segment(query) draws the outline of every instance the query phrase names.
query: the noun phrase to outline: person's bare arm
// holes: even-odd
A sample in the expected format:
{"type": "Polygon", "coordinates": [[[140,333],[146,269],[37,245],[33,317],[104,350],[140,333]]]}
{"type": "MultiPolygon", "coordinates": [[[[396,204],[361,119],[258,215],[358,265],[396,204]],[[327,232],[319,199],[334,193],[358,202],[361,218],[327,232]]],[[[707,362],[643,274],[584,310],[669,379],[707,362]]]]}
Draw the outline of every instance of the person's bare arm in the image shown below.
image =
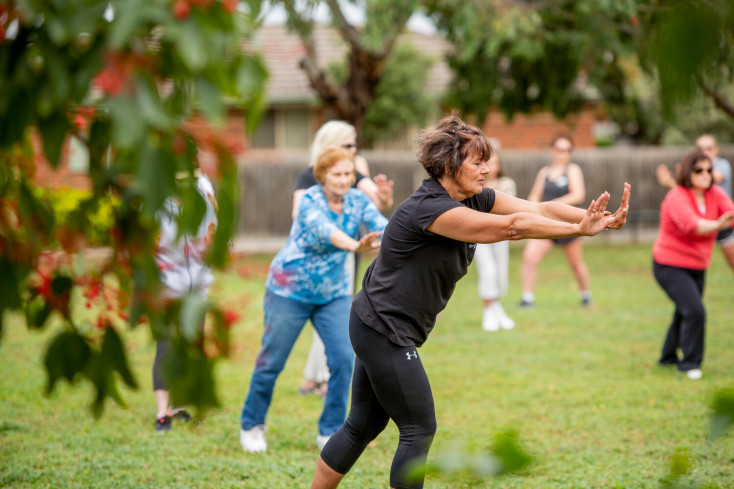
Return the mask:
{"type": "Polygon", "coordinates": [[[369,199],[377,206],[379,210],[384,210],[388,208],[392,205],[393,195],[393,182],[389,180],[383,175],[376,175],[375,177],[380,183],[380,185],[368,177],[362,178],[357,185],[357,188],[366,194],[369,199]]]}
{"type": "Polygon", "coordinates": [[[339,229],[335,229],[330,236],[331,243],[338,248],[357,253],[361,253],[379,248],[380,242],[376,240],[382,235],[381,231],[372,232],[365,235],[360,240],[355,240],[339,229]]]}
{"type": "Polygon", "coordinates": [[[529,194],[527,200],[533,202],[540,202],[542,197],[546,174],[547,174],[547,167],[544,167],[539,170],[537,175],[529,194]]]}
{"type": "Polygon", "coordinates": [[[731,227],[734,220],[734,212],[726,212],[720,216],[717,220],[699,219],[697,226],[697,231],[699,235],[702,235],[721,230],[731,227]]]}
{"type": "Polygon", "coordinates": [[[605,192],[597,200],[593,201],[577,223],[555,220],[536,213],[522,210],[504,215],[479,212],[465,207],[456,207],[440,215],[427,229],[432,232],[452,239],[468,242],[485,243],[532,238],[553,238],[573,236],[591,236],[599,233],[615,220],[613,216],[604,214],[609,200],[609,194],[605,192]]]}
{"type": "Polygon", "coordinates": [[[304,189],[298,189],[293,192],[292,215],[292,219],[295,220],[297,216],[300,202],[301,199],[306,190],[304,189]]]}
{"type": "Polygon", "coordinates": [[[556,202],[573,206],[578,205],[584,202],[586,198],[585,193],[585,185],[582,172],[579,166],[574,163],[569,163],[566,174],[568,181],[568,193],[553,200],[556,202]]]}

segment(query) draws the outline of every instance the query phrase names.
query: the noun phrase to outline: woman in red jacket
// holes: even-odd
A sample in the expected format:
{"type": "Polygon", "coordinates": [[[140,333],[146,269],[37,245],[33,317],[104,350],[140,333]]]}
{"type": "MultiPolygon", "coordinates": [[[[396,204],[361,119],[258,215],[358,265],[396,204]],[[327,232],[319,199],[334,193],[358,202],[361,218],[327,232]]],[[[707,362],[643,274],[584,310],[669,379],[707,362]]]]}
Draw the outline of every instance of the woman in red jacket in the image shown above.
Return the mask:
{"type": "Polygon", "coordinates": [[[659,234],[653,248],[653,272],[657,281],[675,304],[676,308],[664,342],[659,362],[663,365],[674,365],[690,379],[697,380],[703,375],[700,369],[703,358],[704,347],[705,311],[702,300],[705,272],[710,262],[717,232],[734,224],[734,203],[720,187],[713,185],[712,163],[704,153],[694,152],[685,156],[677,181],[678,185],[669,191],[661,205],[659,234]],[[679,347],[682,352],[682,359],[678,355],[679,347]]]}

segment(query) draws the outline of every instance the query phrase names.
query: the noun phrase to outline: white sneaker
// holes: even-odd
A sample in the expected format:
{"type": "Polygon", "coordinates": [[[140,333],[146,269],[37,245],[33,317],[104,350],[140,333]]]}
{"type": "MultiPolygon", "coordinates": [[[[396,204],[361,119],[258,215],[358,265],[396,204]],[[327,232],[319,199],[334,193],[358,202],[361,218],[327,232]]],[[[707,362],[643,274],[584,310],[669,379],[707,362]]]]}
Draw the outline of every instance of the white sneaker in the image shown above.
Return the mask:
{"type": "Polygon", "coordinates": [[[507,315],[500,302],[496,301],[491,305],[495,310],[501,328],[507,330],[513,329],[515,326],[515,322],[507,315]]]}
{"type": "Polygon", "coordinates": [[[702,378],[702,371],[699,369],[692,369],[687,371],[686,370],[686,375],[689,379],[694,380],[698,380],[702,378]]]}
{"type": "Polygon", "coordinates": [[[265,452],[267,449],[267,443],[264,435],[265,427],[264,425],[258,425],[248,430],[241,429],[240,434],[240,442],[243,449],[246,453],[250,453],[265,452]]]}
{"type": "Polygon", "coordinates": [[[494,309],[495,308],[489,307],[485,307],[483,311],[482,327],[484,331],[493,332],[499,331],[500,327],[499,319],[494,309]]]}
{"type": "Polygon", "coordinates": [[[316,436],[316,443],[319,449],[320,450],[324,450],[323,449],[331,437],[331,435],[320,435],[320,434],[316,436]]]}

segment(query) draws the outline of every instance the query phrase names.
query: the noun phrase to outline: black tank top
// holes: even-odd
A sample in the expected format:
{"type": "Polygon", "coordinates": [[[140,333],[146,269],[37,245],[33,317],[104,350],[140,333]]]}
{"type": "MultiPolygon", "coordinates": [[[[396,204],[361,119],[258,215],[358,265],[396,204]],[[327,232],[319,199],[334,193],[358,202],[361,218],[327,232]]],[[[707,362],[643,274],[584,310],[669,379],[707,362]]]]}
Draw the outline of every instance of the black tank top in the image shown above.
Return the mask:
{"type": "Polygon", "coordinates": [[[564,169],[564,173],[556,179],[552,181],[546,175],[543,191],[542,200],[543,202],[553,200],[569,193],[568,179],[566,175],[566,171],[564,169]]]}

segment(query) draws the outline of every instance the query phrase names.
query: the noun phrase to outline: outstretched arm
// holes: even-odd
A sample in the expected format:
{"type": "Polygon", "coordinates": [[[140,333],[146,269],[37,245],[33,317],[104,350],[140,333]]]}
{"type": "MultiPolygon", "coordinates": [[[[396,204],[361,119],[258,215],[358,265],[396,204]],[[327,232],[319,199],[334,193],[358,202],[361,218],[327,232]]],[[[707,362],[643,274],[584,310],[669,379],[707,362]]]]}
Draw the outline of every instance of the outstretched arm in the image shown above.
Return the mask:
{"type": "Polygon", "coordinates": [[[612,215],[605,213],[609,200],[609,194],[605,192],[585,210],[553,202],[535,203],[512,197],[496,192],[497,198],[492,213],[483,213],[464,207],[457,207],[446,212],[437,218],[427,229],[437,234],[461,241],[482,243],[533,238],[552,238],[572,236],[591,236],[597,234],[608,227],[621,228],[626,220],[630,187],[625,183],[625,191],[620,209],[612,215]]]}

